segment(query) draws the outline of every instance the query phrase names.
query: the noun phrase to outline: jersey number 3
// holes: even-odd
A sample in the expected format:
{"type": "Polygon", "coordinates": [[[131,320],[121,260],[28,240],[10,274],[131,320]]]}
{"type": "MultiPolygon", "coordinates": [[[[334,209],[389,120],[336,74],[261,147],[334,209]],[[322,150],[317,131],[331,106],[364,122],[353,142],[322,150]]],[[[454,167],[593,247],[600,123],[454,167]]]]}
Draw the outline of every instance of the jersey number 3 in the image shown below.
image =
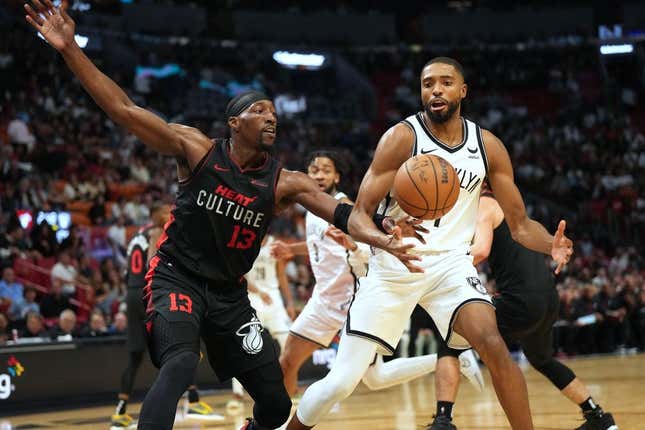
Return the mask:
{"type": "Polygon", "coordinates": [[[233,233],[231,239],[227,244],[227,247],[245,250],[250,248],[253,244],[256,238],[257,238],[257,234],[252,230],[235,225],[233,229],[233,233]]]}

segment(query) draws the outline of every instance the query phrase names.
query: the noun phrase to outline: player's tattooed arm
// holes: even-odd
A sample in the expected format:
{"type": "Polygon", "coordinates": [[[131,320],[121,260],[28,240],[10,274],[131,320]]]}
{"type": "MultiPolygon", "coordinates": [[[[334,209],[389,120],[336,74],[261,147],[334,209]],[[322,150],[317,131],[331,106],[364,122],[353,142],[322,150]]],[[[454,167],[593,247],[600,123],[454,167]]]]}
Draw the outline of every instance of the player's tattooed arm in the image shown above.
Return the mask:
{"type": "Polygon", "coordinates": [[[563,266],[568,262],[573,251],[572,246],[572,241],[564,235],[565,221],[561,220],[555,235],[551,235],[540,223],[529,218],[521,195],[514,181],[513,169],[509,155],[501,141],[489,131],[483,129],[483,138],[489,166],[488,176],[493,191],[511,231],[513,239],[525,247],[551,256],[557,263],[556,273],[559,273],[563,266]]]}
{"type": "Polygon", "coordinates": [[[210,144],[209,139],[187,140],[160,117],[153,113],[136,105],[116,83],[100,71],[84,53],[75,41],[75,23],[66,11],[68,1],[63,1],[61,7],[55,7],[50,0],[32,0],[31,5],[25,4],[26,19],[34,28],[40,32],[48,43],[61,54],[68,66],[100,108],[115,122],[137,136],[142,142],[161,153],[185,157],[194,166],[207,151],[210,144]]]}

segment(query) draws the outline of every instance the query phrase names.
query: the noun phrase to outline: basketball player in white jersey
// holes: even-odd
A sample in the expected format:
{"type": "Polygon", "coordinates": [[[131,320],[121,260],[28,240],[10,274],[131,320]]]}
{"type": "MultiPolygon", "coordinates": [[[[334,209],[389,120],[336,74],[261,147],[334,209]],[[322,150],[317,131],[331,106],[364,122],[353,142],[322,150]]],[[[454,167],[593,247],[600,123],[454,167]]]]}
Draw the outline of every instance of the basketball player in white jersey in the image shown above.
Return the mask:
{"type": "Polygon", "coordinates": [[[341,339],[336,361],[326,377],[309,387],[287,429],[308,429],[318,423],[336,402],[349,396],[367,370],[376,352],[391,354],[403,332],[414,306],[418,303],[429,313],[449,346],[458,349],[474,348],[489,368],[496,392],[512,428],[524,430],[533,428],[525,381],[517,365],[513,362],[497,328],[494,309],[472,263],[469,248],[474,235],[481,182],[487,174],[515,239],[526,247],[552,256],[558,264],[557,272],[567,263],[572,252],[572,242],[564,236],[564,220],[560,224],[554,238],[542,225],[528,218],[521,196],[514,182],[510,159],[501,141],[490,132],[461,117],[461,103],[467,92],[462,65],[450,58],[440,57],[427,62],[420,75],[423,111],[394,126],[382,136],[370,167],[363,180],[346,229],[356,241],[364,240],[376,227],[370,218],[376,209],[396,218],[402,211],[389,195],[396,172],[411,155],[432,153],[447,160],[454,166],[460,179],[460,194],[454,208],[442,218],[422,223],[431,231],[422,234],[426,241],[413,248],[418,260],[402,264],[378,250],[369,260],[370,269],[355,297],[348,314],[345,335],[341,339]]]}
{"type": "Polygon", "coordinates": [[[264,239],[260,252],[251,269],[245,276],[249,286],[249,299],[252,306],[257,312],[257,316],[264,326],[279,343],[281,350],[285,348],[286,341],[295,313],[291,291],[289,287],[285,269],[285,261],[277,259],[271,255],[270,249],[275,240],[273,236],[267,235],[264,239]]]}
{"type": "MultiPolygon", "coordinates": [[[[298,371],[302,364],[320,347],[327,348],[345,323],[348,309],[357,288],[357,278],[366,275],[369,249],[366,245],[354,242],[350,237],[315,215],[306,213],[306,241],[287,245],[279,241],[274,241],[273,254],[283,259],[298,255],[309,255],[311,265],[316,281],[312,297],[292,326],[280,360],[288,393],[293,396],[296,392],[298,371]]],[[[393,360],[385,364],[380,356],[375,359],[363,379],[368,388],[376,390],[402,383],[435,370],[437,360],[436,355],[393,360]]],[[[346,194],[337,190],[342,169],[338,154],[332,151],[317,151],[310,156],[307,169],[309,175],[319,184],[320,188],[341,201],[351,203],[346,194]]],[[[480,391],[483,381],[474,357],[467,363],[467,354],[462,366],[465,375],[480,391]]]]}
{"type": "MultiPolygon", "coordinates": [[[[262,243],[262,247],[251,269],[245,276],[251,305],[256,310],[256,315],[262,324],[279,343],[281,351],[284,351],[286,341],[292,321],[295,316],[295,309],[285,270],[285,262],[272,256],[270,250],[275,240],[273,236],[267,234],[262,243]]],[[[226,403],[229,411],[241,408],[244,391],[242,385],[237,379],[233,378],[232,383],[233,399],[226,403]]]]}

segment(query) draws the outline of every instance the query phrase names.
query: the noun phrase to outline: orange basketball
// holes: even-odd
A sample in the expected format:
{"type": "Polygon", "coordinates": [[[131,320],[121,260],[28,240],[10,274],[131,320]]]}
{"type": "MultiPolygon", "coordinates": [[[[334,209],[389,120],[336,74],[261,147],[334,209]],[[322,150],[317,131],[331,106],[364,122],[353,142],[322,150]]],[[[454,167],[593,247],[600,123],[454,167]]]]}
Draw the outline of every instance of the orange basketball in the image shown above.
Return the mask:
{"type": "Polygon", "coordinates": [[[413,217],[427,220],[431,220],[439,218],[446,214],[455,204],[459,195],[459,180],[456,172],[452,165],[443,158],[429,154],[415,156],[407,160],[399,169],[394,179],[393,192],[393,197],[404,211],[413,217]]]}

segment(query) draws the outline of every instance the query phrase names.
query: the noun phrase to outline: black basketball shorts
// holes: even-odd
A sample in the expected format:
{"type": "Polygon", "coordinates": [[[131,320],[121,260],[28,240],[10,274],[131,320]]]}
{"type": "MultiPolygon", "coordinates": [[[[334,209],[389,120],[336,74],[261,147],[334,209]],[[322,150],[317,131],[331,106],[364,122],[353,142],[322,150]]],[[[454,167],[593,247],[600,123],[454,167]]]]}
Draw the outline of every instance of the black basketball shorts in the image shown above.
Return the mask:
{"type": "Polygon", "coordinates": [[[127,308],[126,312],[127,318],[127,346],[129,352],[144,352],[146,348],[145,315],[145,310],[142,298],[143,293],[142,288],[127,288],[126,301],[127,308]]]}
{"type": "Polygon", "coordinates": [[[158,368],[168,359],[180,352],[191,351],[200,354],[200,337],[204,342],[210,363],[220,380],[225,380],[278,360],[278,352],[274,342],[259,320],[249,302],[246,281],[242,278],[236,280],[215,283],[189,272],[177,264],[168,256],[159,253],[151,259],[144,289],[144,298],[146,302],[146,328],[151,359],[158,368]]]}

